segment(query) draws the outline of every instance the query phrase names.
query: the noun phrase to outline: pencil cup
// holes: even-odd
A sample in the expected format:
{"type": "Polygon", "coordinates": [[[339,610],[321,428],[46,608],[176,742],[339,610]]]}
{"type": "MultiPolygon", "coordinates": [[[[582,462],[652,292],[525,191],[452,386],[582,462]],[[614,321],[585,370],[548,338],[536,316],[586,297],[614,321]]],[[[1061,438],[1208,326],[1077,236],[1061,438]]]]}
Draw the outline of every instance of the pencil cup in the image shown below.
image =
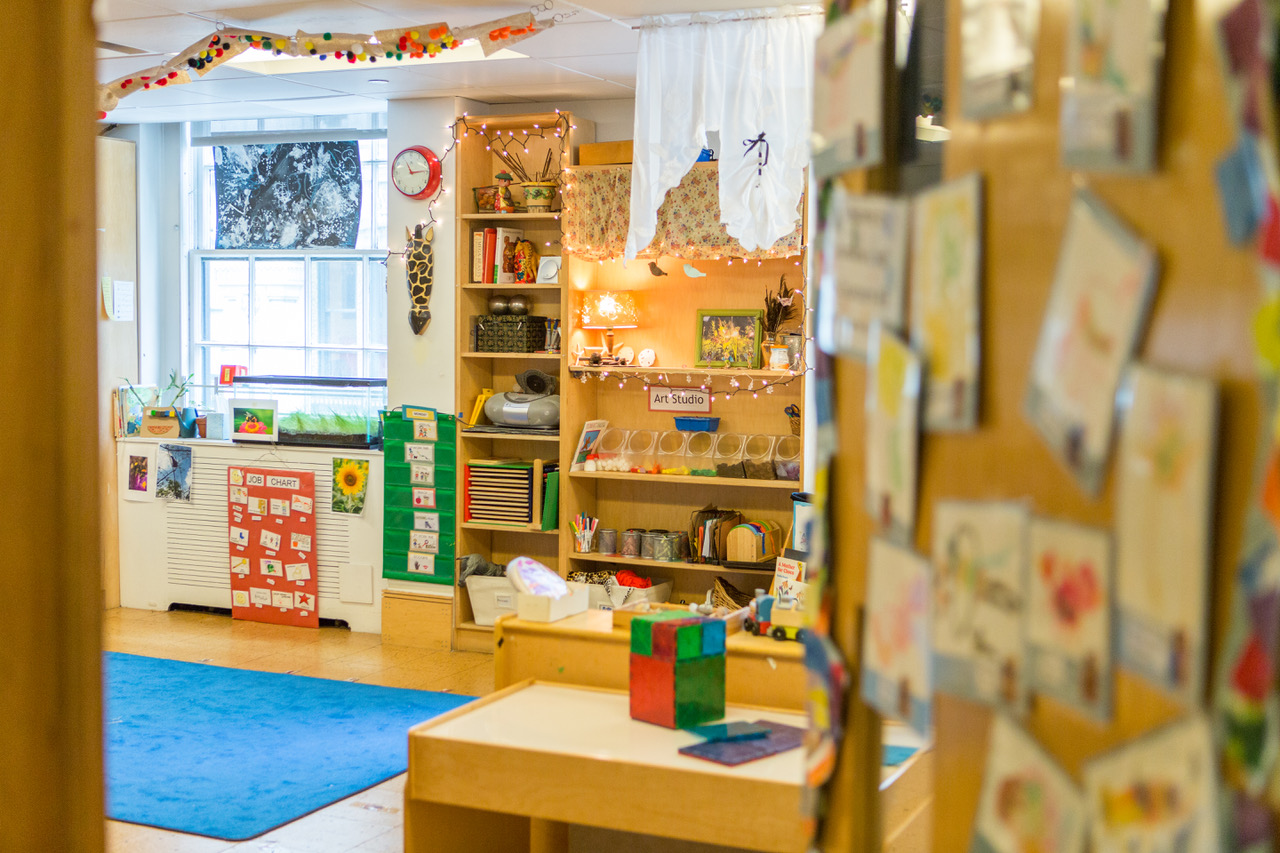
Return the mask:
{"type": "Polygon", "coordinates": [[[575,533],[575,548],[577,553],[589,553],[591,550],[592,542],[594,535],[592,531],[585,530],[575,533]]]}
{"type": "Polygon", "coordinates": [[[598,552],[602,555],[612,555],[616,553],[618,536],[616,529],[608,528],[599,528],[597,532],[598,536],[597,547],[598,552]]]}

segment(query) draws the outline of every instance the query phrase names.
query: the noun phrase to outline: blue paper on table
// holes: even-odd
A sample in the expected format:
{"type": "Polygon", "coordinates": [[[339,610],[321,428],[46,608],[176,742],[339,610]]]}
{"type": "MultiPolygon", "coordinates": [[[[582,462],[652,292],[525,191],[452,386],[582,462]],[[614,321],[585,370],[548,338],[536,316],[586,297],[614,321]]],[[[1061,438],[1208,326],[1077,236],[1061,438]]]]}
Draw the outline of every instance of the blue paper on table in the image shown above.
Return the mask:
{"type": "Polygon", "coordinates": [[[748,740],[764,738],[769,736],[771,729],[764,725],[739,721],[734,722],[711,724],[690,728],[690,732],[704,738],[708,742],[714,742],[748,740]]]}
{"type": "Polygon", "coordinates": [[[1267,206],[1267,187],[1262,165],[1259,157],[1256,137],[1244,131],[1236,147],[1216,163],[1215,174],[1229,239],[1234,245],[1241,245],[1252,239],[1266,214],[1267,206]]]}
{"type": "Polygon", "coordinates": [[[797,748],[801,745],[805,734],[805,729],[759,719],[756,724],[766,727],[770,730],[767,737],[752,740],[710,741],[684,747],[678,751],[682,754],[711,761],[728,766],[735,766],[797,748]]]}

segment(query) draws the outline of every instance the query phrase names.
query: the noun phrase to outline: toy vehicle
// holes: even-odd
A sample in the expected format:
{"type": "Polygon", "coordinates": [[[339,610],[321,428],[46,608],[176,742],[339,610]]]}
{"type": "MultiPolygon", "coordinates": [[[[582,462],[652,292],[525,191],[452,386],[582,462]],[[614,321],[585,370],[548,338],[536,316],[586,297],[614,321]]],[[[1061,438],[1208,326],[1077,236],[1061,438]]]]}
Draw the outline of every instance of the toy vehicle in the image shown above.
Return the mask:
{"type": "Polygon", "coordinates": [[[742,628],[757,636],[767,635],[777,640],[804,640],[804,611],[798,599],[790,597],[765,594],[763,590],[756,590],[756,597],[750,604],[751,613],[744,620],[742,628]]]}

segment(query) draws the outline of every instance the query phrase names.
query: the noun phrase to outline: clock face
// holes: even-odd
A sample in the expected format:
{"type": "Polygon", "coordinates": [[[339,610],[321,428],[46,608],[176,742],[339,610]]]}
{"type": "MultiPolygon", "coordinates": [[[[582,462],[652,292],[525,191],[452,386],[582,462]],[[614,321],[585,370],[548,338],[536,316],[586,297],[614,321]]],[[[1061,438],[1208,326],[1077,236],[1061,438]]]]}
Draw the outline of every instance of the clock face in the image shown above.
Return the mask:
{"type": "Polygon", "coordinates": [[[639,352],[638,361],[638,365],[643,368],[647,368],[653,366],[656,362],[656,354],[653,349],[647,348],[639,352]]]}
{"type": "Polygon", "coordinates": [[[439,183],[439,168],[423,153],[425,149],[413,147],[401,151],[395,158],[392,165],[391,175],[394,186],[403,194],[412,198],[422,198],[429,194],[439,183]]]}

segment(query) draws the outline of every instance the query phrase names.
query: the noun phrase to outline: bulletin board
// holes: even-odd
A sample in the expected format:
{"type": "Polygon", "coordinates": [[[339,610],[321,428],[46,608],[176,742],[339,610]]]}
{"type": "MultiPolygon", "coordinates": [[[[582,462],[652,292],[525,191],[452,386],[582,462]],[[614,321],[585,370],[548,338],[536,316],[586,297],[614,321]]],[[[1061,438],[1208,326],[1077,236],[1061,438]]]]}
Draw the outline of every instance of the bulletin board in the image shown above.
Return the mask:
{"type": "MultiPolygon", "coordinates": [[[[984,186],[980,417],[976,431],[922,436],[916,551],[931,554],[934,507],[939,500],[1027,500],[1036,514],[1114,529],[1116,484],[1114,450],[1098,496],[1087,495],[1040,438],[1023,412],[1027,381],[1052,283],[1072,193],[1086,187],[1157,251],[1159,268],[1155,297],[1135,357],[1148,364],[1213,379],[1219,387],[1219,414],[1209,611],[1209,684],[1224,640],[1247,508],[1254,496],[1255,458],[1264,419],[1252,329],[1263,295],[1254,248],[1230,246],[1214,176],[1216,163],[1235,143],[1236,123],[1230,111],[1213,27],[1232,2],[1170,3],[1160,105],[1158,170],[1150,175],[1129,177],[1071,172],[1060,165],[1059,80],[1063,76],[1068,7],[1064,2],[1044,2],[1036,41],[1032,106],[1027,112],[985,121],[965,120],[960,113],[960,0],[947,0],[947,40],[945,180],[980,172],[984,186]]],[[[832,636],[856,666],[869,545],[875,529],[852,485],[865,480],[865,365],[839,358],[832,367],[839,446],[832,475],[833,576],[835,593],[832,636]]],[[[952,696],[938,693],[935,706],[934,784],[930,824],[920,848],[949,853],[968,849],[984,774],[993,710],[952,696]]],[[[1078,783],[1083,763],[1180,717],[1183,711],[1167,695],[1123,669],[1116,674],[1113,718],[1096,723],[1048,698],[1036,699],[1022,725],[1078,783]]],[[[879,718],[851,696],[824,850],[898,849],[880,834],[885,815],[877,815],[879,718]]],[[[849,189],[894,188],[893,163],[883,169],[844,176],[849,189]]],[[[1200,704],[1211,707],[1207,689],[1200,704]]]]}
{"type": "Polygon", "coordinates": [[[233,618],[293,626],[318,627],[316,551],[315,488],[313,472],[228,467],[228,523],[232,609],[233,618]]]}

